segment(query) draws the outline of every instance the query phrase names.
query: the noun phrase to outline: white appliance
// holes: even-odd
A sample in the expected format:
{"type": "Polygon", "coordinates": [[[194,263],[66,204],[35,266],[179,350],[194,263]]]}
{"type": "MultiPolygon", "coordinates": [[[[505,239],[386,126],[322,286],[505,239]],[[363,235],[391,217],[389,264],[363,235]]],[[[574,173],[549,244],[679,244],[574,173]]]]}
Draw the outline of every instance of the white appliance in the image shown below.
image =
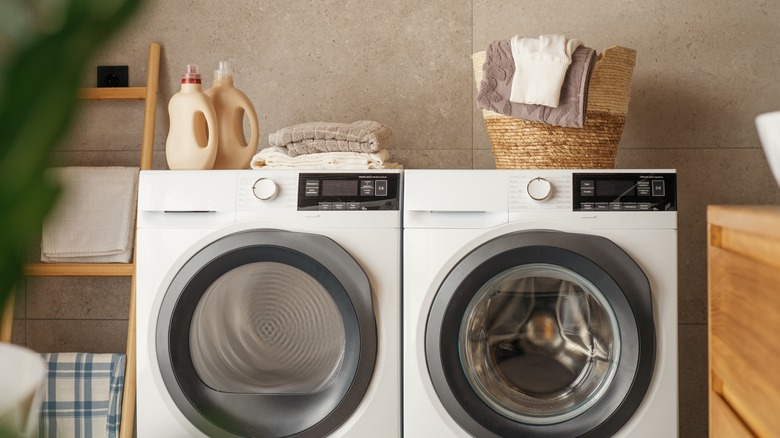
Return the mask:
{"type": "Polygon", "coordinates": [[[552,437],[672,437],[678,435],[676,173],[670,170],[409,170],[404,172],[403,325],[403,431],[405,437],[498,437],[521,436],[552,437]]]}
{"type": "Polygon", "coordinates": [[[142,171],[139,183],[137,251],[137,431],[139,437],[396,437],[400,435],[400,214],[401,171],[330,172],[227,170],[223,171],[142,171]]]}

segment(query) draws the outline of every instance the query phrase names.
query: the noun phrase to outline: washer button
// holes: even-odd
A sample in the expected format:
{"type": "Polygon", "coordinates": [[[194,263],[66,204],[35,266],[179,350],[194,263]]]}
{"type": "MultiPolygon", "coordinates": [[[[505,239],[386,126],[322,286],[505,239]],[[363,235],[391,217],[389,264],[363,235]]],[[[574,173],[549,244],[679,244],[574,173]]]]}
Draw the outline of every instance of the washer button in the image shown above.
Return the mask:
{"type": "Polygon", "coordinates": [[[386,180],[376,180],[375,183],[375,196],[387,196],[388,194],[388,184],[387,186],[388,181],[386,180]]]}
{"type": "Polygon", "coordinates": [[[665,196],[665,181],[663,180],[653,180],[652,183],[652,196],[656,197],[660,197],[665,196]]]}
{"type": "Polygon", "coordinates": [[[374,194],[374,181],[372,180],[361,180],[360,192],[362,196],[373,196],[374,194]]]}

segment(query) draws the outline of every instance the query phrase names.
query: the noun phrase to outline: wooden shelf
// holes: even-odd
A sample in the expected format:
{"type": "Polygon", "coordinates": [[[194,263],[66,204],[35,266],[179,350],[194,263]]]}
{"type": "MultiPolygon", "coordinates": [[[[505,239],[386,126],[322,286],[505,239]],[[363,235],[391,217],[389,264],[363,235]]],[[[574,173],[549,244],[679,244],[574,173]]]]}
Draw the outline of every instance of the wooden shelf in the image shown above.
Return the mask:
{"type": "Polygon", "coordinates": [[[43,263],[39,264],[27,264],[25,267],[25,275],[30,276],[65,276],[70,277],[83,276],[100,277],[104,276],[115,277],[130,277],[134,274],[135,268],[134,264],[74,264],[56,263],[48,264],[43,263]]]}
{"type": "Polygon", "coordinates": [[[147,93],[146,87],[123,87],[119,88],[81,88],[78,95],[79,99],[88,100],[145,100],[147,93]]]}

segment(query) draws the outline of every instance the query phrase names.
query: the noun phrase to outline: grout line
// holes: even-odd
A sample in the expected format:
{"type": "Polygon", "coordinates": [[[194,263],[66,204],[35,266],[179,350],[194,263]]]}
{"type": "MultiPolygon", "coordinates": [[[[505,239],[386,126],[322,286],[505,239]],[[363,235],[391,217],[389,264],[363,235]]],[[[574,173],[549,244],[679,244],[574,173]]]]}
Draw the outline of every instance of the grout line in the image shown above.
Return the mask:
{"type": "MultiPolygon", "coordinates": [[[[475,123],[474,116],[474,111],[471,111],[470,138],[471,136],[471,168],[475,168],[475,151],[477,150],[475,147],[475,138],[474,127],[475,123]]],[[[474,4],[475,0],[471,0],[471,26],[470,33],[471,53],[467,54],[471,61],[471,55],[474,51],[474,32],[475,24],[474,20],[475,14],[475,6],[474,4]]],[[[472,100],[471,98],[472,106],[476,99],[475,91],[477,85],[472,82],[474,80],[474,74],[468,74],[470,78],[469,83],[472,100]]],[[[471,73],[471,67],[468,71],[471,73]]]]}

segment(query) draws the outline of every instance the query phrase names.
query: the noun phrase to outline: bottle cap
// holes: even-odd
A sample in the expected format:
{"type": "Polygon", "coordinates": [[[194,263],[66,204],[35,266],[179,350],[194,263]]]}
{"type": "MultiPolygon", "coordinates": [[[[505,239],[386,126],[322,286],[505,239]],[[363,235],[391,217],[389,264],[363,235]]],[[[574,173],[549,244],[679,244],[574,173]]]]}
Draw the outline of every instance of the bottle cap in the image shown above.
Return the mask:
{"type": "Polygon", "coordinates": [[[186,73],[182,76],[182,84],[201,84],[201,76],[198,72],[198,65],[187,65],[186,69],[186,73]]]}
{"type": "Polygon", "coordinates": [[[228,62],[226,61],[219,61],[219,67],[214,73],[214,80],[227,79],[232,78],[232,71],[228,62]]]}

